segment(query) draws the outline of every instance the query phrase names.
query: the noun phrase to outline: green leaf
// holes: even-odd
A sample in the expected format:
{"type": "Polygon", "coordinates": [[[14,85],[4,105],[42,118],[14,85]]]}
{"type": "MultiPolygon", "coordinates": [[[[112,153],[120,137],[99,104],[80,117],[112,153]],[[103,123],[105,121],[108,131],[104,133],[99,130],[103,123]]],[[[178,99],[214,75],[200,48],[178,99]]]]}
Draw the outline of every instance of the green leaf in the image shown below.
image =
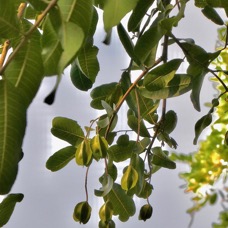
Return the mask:
{"type": "MultiPolygon", "coordinates": [[[[90,104],[93,108],[101,110],[104,109],[104,108],[101,103],[102,100],[107,102],[109,97],[113,95],[112,94],[116,88],[116,86],[119,84],[115,82],[111,82],[113,83],[105,84],[104,84],[93,89],[90,94],[92,99],[91,104],[90,104]]],[[[111,105],[114,105],[112,104],[108,103],[111,105]]]]}
{"type": "Polygon", "coordinates": [[[121,23],[117,26],[117,28],[118,34],[121,42],[127,53],[131,59],[135,61],[139,66],[140,64],[140,63],[136,57],[135,53],[134,52],[134,45],[132,41],[124,27],[121,23]]]}
{"type": "Polygon", "coordinates": [[[218,1],[210,0],[206,0],[207,4],[212,7],[217,8],[228,8],[228,2],[225,0],[216,0],[218,1]]]}
{"type": "Polygon", "coordinates": [[[113,184],[114,183],[112,177],[109,175],[107,175],[105,174],[102,181],[102,187],[98,190],[94,190],[94,194],[99,197],[103,197],[105,196],[112,190],[113,184]]]}
{"type": "Polygon", "coordinates": [[[176,113],[172,110],[168,110],[170,111],[166,112],[164,120],[163,126],[162,126],[164,131],[169,134],[175,129],[177,122],[177,117],[176,113]]]}
{"type": "Polygon", "coordinates": [[[70,74],[71,80],[74,86],[78,89],[79,89],[83,91],[87,91],[91,88],[93,84],[91,80],[85,75],[83,73],[78,65],[78,62],[74,61],[71,66],[70,74]]]}
{"type": "Polygon", "coordinates": [[[18,169],[18,163],[21,158],[21,150],[26,124],[26,108],[24,104],[24,100],[22,99],[21,95],[15,87],[11,83],[6,80],[0,80],[0,194],[7,194],[10,190],[16,178],[18,169]]]}
{"type": "Polygon", "coordinates": [[[126,160],[131,157],[133,153],[137,153],[139,154],[143,152],[150,142],[151,141],[147,138],[145,138],[138,142],[138,143],[134,141],[130,140],[130,141],[126,139],[127,135],[122,135],[124,136],[120,136],[118,140],[116,145],[112,145],[112,146],[108,148],[108,153],[113,160],[113,161],[117,162],[121,162],[126,160]]]}
{"type": "Polygon", "coordinates": [[[176,167],[175,161],[174,163],[170,158],[169,158],[165,152],[166,151],[161,151],[163,150],[159,147],[154,147],[152,150],[153,153],[152,158],[152,164],[156,164],[155,165],[170,169],[175,169],[176,167]]]}
{"type": "MultiPolygon", "coordinates": [[[[83,29],[83,33],[86,35],[88,34],[92,20],[93,12],[93,0],[86,0],[88,1],[80,0],[59,0],[58,3],[59,6],[62,13],[63,19],[66,22],[72,22],[75,24],[76,24],[83,29]]],[[[75,41],[77,40],[76,37],[73,36],[75,41]]]]}
{"type": "Polygon", "coordinates": [[[127,221],[129,218],[130,217],[134,215],[136,210],[135,207],[134,200],[129,196],[124,191],[119,184],[114,183],[113,186],[112,190],[105,196],[105,200],[106,202],[108,201],[112,202],[114,215],[119,215],[119,220],[123,222],[127,221]]]}
{"type": "Polygon", "coordinates": [[[160,21],[160,23],[161,27],[167,31],[168,32],[170,32],[171,31],[173,27],[177,27],[179,22],[182,18],[184,18],[185,9],[187,1],[181,1],[180,4],[181,2],[180,10],[179,8],[177,15],[175,16],[171,16],[173,17],[166,18],[160,21]]]}
{"type": "Polygon", "coordinates": [[[155,91],[149,91],[143,87],[140,88],[141,93],[144,97],[152,99],[164,99],[172,97],[179,96],[187,92],[192,89],[192,87],[191,76],[190,76],[186,74],[175,74],[173,78],[162,88],[159,89],[155,91]]]}
{"type": "MultiPolygon", "coordinates": [[[[49,15],[46,19],[43,26],[43,34],[41,38],[42,46],[42,55],[44,67],[44,75],[47,76],[55,75],[59,72],[57,72],[57,68],[61,55],[63,51],[60,38],[53,24],[52,21],[51,17],[55,17],[55,19],[59,17],[60,17],[59,12],[59,11],[52,9],[52,10],[49,15]]],[[[57,29],[57,30],[61,30],[59,29],[61,28],[57,29]]],[[[61,21],[60,24],[62,23],[61,21]]]]}
{"type": "Polygon", "coordinates": [[[19,22],[16,15],[16,9],[15,4],[13,0],[6,1],[4,0],[0,0],[0,36],[1,38],[5,38],[7,39],[16,37],[20,31],[19,28],[19,22]]]}
{"type": "Polygon", "coordinates": [[[158,43],[163,36],[164,34],[164,32],[159,25],[155,25],[153,26],[152,26],[139,38],[137,43],[136,43],[134,51],[136,56],[140,61],[142,64],[145,61],[151,52],[151,51],[158,43]]]}
{"type": "MultiPolygon", "coordinates": [[[[35,30],[31,36],[28,42],[19,50],[17,54],[12,60],[5,70],[5,76],[17,89],[20,94],[24,97],[24,101],[27,106],[31,103],[37,92],[43,78],[43,68],[41,52],[40,34],[38,30],[35,30]]],[[[24,19],[23,24],[26,32],[30,28],[32,24],[24,19]]]]}
{"type": "Polygon", "coordinates": [[[129,165],[125,171],[121,179],[121,185],[122,189],[123,189],[127,191],[135,187],[137,183],[138,179],[138,174],[137,172],[132,165],[129,165]]]}
{"type": "Polygon", "coordinates": [[[210,20],[214,22],[215,24],[220,25],[224,25],[224,22],[220,16],[217,12],[213,7],[207,5],[207,6],[204,7],[204,9],[202,9],[202,13],[210,20]]]}
{"type": "Polygon", "coordinates": [[[176,72],[180,65],[183,61],[182,59],[174,59],[157,67],[149,72],[146,76],[143,83],[146,89],[153,91],[159,90],[163,88],[173,79],[176,72]]]}
{"type": "Polygon", "coordinates": [[[99,63],[97,57],[98,52],[98,48],[95,46],[84,46],[80,51],[78,55],[78,63],[83,74],[93,83],[94,83],[97,75],[100,69],[99,67],[99,63]]]}
{"type": "Polygon", "coordinates": [[[137,133],[139,133],[140,136],[145,137],[150,137],[150,135],[142,119],[141,121],[140,119],[139,126],[138,128],[138,118],[132,115],[131,115],[129,116],[128,117],[128,126],[137,133]]]}
{"type": "Polygon", "coordinates": [[[22,201],[24,196],[24,195],[19,193],[17,194],[10,194],[5,198],[3,200],[0,204],[0,226],[3,227],[9,220],[12,214],[17,203],[22,201]]]}
{"type": "Polygon", "coordinates": [[[63,52],[61,56],[60,60],[58,64],[58,73],[61,74],[65,68],[66,67],[69,65],[76,56],[83,43],[84,39],[84,33],[81,27],[78,26],[78,25],[71,22],[65,22],[64,24],[63,22],[63,27],[61,33],[62,38],[61,40],[61,44],[64,51],[63,52]]]}
{"type": "Polygon", "coordinates": [[[212,115],[213,114],[209,113],[208,114],[204,116],[197,121],[195,125],[195,137],[193,141],[194,145],[198,144],[197,143],[197,141],[201,133],[205,128],[211,124],[212,120],[212,115]]]}
{"type": "Polygon", "coordinates": [[[133,32],[139,27],[143,18],[147,12],[149,8],[150,8],[154,1],[155,0],[146,0],[148,1],[143,0],[139,0],[130,17],[128,21],[128,31],[133,32]]]}
{"type": "Polygon", "coordinates": [[[119,24],[119,23],[124,16],[129,12],[134,9],[138,1],[139,0],[127,0],[123,1],[119,0],[108,0],[110,1],[106,1],[103,9],[104,11],[103,17],[104,23],[104,28],[107,33],[112,27],[113,27],[119,24]]]}
{"type": "Polygon", "coordinates": [[[80,144],[84,139],[84,134],[81,128],[76,121],[72,120],[68,118],[62,117],[55,117],[52,122],[52,124],[51,133],[55,136],[69,143],[74,146],[76,146],[80,144]]]}
{"type": "Polygon", "coordinates": [[[46,168],[54,172],[59,170],[66,166],[75,156],[75,147],[71,146],[69,146],[64,148],[63,148],[58,151],[51,156],[49,158],[46,163],[46,168]]]}

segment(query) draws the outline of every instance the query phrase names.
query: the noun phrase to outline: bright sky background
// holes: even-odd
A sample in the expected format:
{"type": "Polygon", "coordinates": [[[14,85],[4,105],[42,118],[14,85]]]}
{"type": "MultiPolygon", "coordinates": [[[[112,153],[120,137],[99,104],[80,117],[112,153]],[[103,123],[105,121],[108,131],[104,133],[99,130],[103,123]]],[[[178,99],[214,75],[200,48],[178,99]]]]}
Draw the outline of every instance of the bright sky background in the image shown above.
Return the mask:
{"type": "MultiPolygon", "coordinates": [[[[50,107],[43,103],[44,97],[50,92],[54,85],[55,78],[49,78],[45,79],[39,92],[28,112],[28,126],[24,143],[24,149],[25,155],[20,164],[19,174],[16,183],[12,189],[12,193],[23,193],[25,196],[23,201],[17,205],[14,213],[10,221],[5,227],[10,228],[69,228],[82,227],[89,228],[97,227],[98,221],[97,211],[103,203],[101,199],[93,197],[94,188],[100,188],[97,178],[103,173],[103,169],[101,165],[92,165],[89,175],[88,186],[90,191],[89,198],[89,203],[93,206],[93,211],[90,222],[84,226],[75,223],[71,216],[75,205],[79,202],[85,200],[84,185],[85,168],[77,167],[73,160],[70,164],[60,171],[53,173],[45,168],[45,164],[48,157],[56,151],[64,146],[61,141],[53,137],[50,132],[51,124],[52,119],[56,116],[64,116],[77,120],[82,127],[88,125],[90,120],[96,117],[96,111],[92,112],[89,105],[90,101],[89,92],[86,93],[76,90],[71,83],[67,71],[58,91],[55,103],[50,107]]],[[[152,180],[154,188],[150,201],[154,209],[153,217],[146,222],[138,221],[137,218],[140,206],[139,205],[135,217],[130,219],[127,223],[120,223],[116,221],[116,227],[120,228],[129,227],[136,228],[142,226],[145,228],[153,227],[160,228],[187,228],[190,218],[185,212],[191,205],[188,195],[184,194],[180,186],[184,184],[183,180],[179,179],[178,173],[187,169],[184,165],[177,164],[177,169],[173,171],[164,169],[155,174],[152,180]]],[[[204,107],[200,114],[196,112],[191,104],[189,94],[182,97],[168,100],[168,109],[176,110],[179,120],[177,128],[172,136],[175,138],[179,145],[177,151],[189,153],[197,149],[191,145],[194,135],[194,123],[207,112],[204,107]]],[[[100,47],[99,57],[101,69],[97,81],[97,85],[101,83],[114,81],[120,77],[121,72],[128,64],[127,59],[124,59],[124,51],[116,38],[112,39],[111,47],[104,46],[102,42],[104,35],[101,29],[95,43],[100,47]]],[[[189,11],[189,7],[194,1],[190,1],[185,19],[180,25],[176,33],[177,37],[187,38],[193,37],[198,44],[203,45],[207,50],[214,51],[216,36],[216,26],[209,27],[206,19],[201,16],[200,10],[189,11]]],[[[196,216],[192,228],[210,227],[212,221],[216,221],[218,213],[218,208],[209,206],[196,216]]],[[[210,101],[213,95],[208,93],[206,84],[203,88],[202,104],[210,101]]],[[[140,205],[146,204],[145,200],[136,201],[140,205]]],[[[172,55],[176,54],[174,49],[172,55]]]]}

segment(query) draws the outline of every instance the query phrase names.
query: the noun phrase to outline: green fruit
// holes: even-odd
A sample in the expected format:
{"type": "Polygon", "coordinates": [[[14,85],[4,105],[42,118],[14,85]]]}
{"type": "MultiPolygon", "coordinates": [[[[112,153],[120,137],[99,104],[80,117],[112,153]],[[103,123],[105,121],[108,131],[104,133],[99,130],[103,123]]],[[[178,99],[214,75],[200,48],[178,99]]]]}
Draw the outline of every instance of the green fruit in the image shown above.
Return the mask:
{"type": "Polygon", "coordinates": [[[76,150],[75,159],[76,159],[76,163],[79,165],[84,166],[88,166],[90,163],[92,159],[92,151],[90,147],[90,144],[88,139],[86,139],[80,143],[76,150]]]}
{"type": "Polygon", "coordinates": [[[146,221],[148,219],[152,216],[153,210],[152,206],[149,204],[147,204],[141,207],[138,219],[141,220],[146,221]]]}
{"type": "Polygon", "coordinates": [[[85,202],[81,202],[76,205],[74,209],[73,217],[75,221],[81,223],[85,224],[89,221],[91,214],[92,209],[90,205],[89,205],[87,201],[83,201],[85,202]]]}
{"type": "Polygon", "coordinates": [[[93,137],[90,143],[91,148],[92,150],[93,156],[97,161],[101,158],[105,158],[107,154],[108,144],[108,143],[104,137],[101,137],[98,133],[97,135],[93,137]]]}
{"type": "Polygon", "coordinates": [[[99,223],[99,228],[115,228],[115,224],[113,220],[106,221],[102,221],[102,219],[99,223]]]}
{"type": "Polygon", "coordinates": [[[112,219],[113,212],[113,208],[111,203],[112,202],[108,201],[104,204],[103,204],[99,211],[99,216],[102,222],[103,221],[108,221],[112,219]]]}

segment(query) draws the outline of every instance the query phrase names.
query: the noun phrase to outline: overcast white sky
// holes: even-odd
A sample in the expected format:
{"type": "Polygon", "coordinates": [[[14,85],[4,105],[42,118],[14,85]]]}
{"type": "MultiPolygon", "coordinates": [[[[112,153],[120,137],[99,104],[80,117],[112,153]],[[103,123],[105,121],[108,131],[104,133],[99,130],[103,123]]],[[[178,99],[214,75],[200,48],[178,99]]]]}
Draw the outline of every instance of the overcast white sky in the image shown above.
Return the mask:
{"type": "MultiPolygon", "coordinates": [[[[93,165],[90,171],[89,178],[89,187],[90,191],[89,200],[93,207],[93,211],[90,222],[84,226],[74,222],[72,218],[72,214],[75,204],[85,199],[84,186],[84,176],[86,170],[75,165],[74,160],[66,167],[60,171],[53,173],[46,169],[45,165],[47,158],[57,150],[64,146],[59,140],[52,137],[50,131],[52,119],[56,116],[63,116],[75,119],[83,126],[88,125],[90,120],[96,117],[96,111],[92,112],[89,105],[90,101],[89,97],[89,93],[80,92],[74,88],[70,81],[69,75],[66,74],[61,84],[57,94],[56,101],[53,106],[48,106],[43,103],[44,96],[49,93],[54,84],[53,78],[45,79],[40,90],[38,95],[29,109],[28,118],[28,126],[24,143],[24,148],[25,155],[20,164],[19,174],[15,185],[12,190],[13,193],[23,193],[25,196],[23,201],[17,205],[14,213],[10,221],[5,227],[10,228],[64,228],[87,227],[85,228],[97,227],[98,222],[97,211],[103,202],[92,195],[94,188],[99,188],[99,184],[96,180],[103,172],[99,166],[93,165]]],[[[152,180],[154,191],[151,198],[151,203],[154,209],[153,218],[147,222],[137,221],[139,206],[135,218],[130,219],[129,223],[119,223],[116,219],[116,224],[118,228],[143,226],[145,228],[153,227],[162,228],[186,228],[191,218],[184,212],[192,205],[189,200],[189,196],[184,194],[182,189],[178,188],[185,183],[178,177],[178,173],[187,170],[185,166],[177,164],[177,169],[173,171],[163,169],[156,174],[152,180]]],[[[179,143],[178,151],[183,152],[191,152],[197,149],[191,145],[194,135],[194,123],[206,112],[204,108],[201,113],[197,113],[190,103],[189,94],[185,96],[168,101],[168,109],[173,109],[177,112],[179,120],[177,128],[173,136],[179,143]]],[[[111,47],[107,47],[101,44],[104,34],[97,36],[96,44],[100,46],[100,60],[101,71],[96,84],[115,81],[121,75],[121,69],[125,68],[128,64],[127,60],[123,58],[124,54],[123,50],[117,39],[112,39],[112,43],[111,47]]],[[[206,26],[204,24],[208,19],[202,19],[200,10],[189,11],[189,7],[193,1],[190,1],[185,19],[176,32],[177,36],[186,38],[191,37],[195,38],[196,42],[213,52],[217,34],[216,33],[216,26],[209,27],[207,22],[206,26]]],[[[192,228],[210,227],[212,221],[216,221],[217,217],[218,208],[214,207],[208,207],[196,216],[192,228]]],[[[211,100],[212,94],[208,94],[207,87],[204,86],[203,91],[202,104],[211,100]]],[[[140,205],[147,203],[143,200],[137,202],[140,205]]]]}

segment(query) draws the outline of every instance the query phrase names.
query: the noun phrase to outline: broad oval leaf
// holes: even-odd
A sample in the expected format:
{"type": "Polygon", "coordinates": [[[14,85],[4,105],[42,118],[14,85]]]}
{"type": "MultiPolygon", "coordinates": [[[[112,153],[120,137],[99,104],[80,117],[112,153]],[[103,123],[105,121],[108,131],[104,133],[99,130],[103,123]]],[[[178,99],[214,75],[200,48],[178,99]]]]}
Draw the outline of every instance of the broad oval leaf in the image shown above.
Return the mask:
{"type": "Polygon", "coordinates": [[[75,61],[74,61],[71,66],[70,74],[71,80],[74,86],[78,89],[79,89],[83,91],[88,91],[91,87],[92,89],[93,82],[85,75],[84,74],[79,67],[77,62],[75,61]]]}
{"type": "Polygon", "coordinates": [[[95,46],[84,46],[80,51],[78,55],[78,63],[83,74],[93,83],[94,83],[97,75],[100,69],[99,67],[99,63],[97,57],[98,52],[98,48],[95,46]]]}
{"type": "Polygon", "coordinates": [[[170,169],[175,169],[176,167],[175,161],[174,163],[160,147],[154,147],[152,150],[153,153],[151,163],[156,165],[159,166],[170,169]]]}
{"type": "Polygon", "coordinates": [[[17,194],[10,194],[5,198],[3,200],[0,204],[0,226],[3,227],[9,220],[13,212],[16,205],[16,203],[23,201],[24,195],[19,193],[17,194]]]}
{"type": "Polygon", "coordinates": [[[46,163],[46,168],[54,172],[59,170],[66,166],[75,156],[75,147],[73,146],[69,146],[64,148],[63,148],[56,152],[51,156],[49,158],[46,163]]]}
{"type": "Polygon", "coordinates": [[[195,125],[195,137],[193,141],[194,145],[198,144],[197,143],[197,141],[201,133],[205,128],[211,124],[212,120],[212,115],[213,114],[209,113],[208,114],[204,116],[197,121],[195,125]]]}
{"type": "Polygon", "coordinates": [[[58,65],[58,74],[61,74],[65,68],[66,67],[70,64],[75,57],[82,45],[85,37],[84,33],[81,27],[78,26],[78,25],[71,22],[64,22],[63,25],[61,33],[61,44],[64,51],[63,52],[60,58],[58,65]]]}
{"type": "Polygon", "coordinates": [[[143,121],[144,120],[138,120],[138,118],[132,115],[131,115],[129,116],[128,117],[128,126],[134,131],[138,134],[143,137],[150,137],[150,135],[143,121]]]}
{"type": "Polygon", "coordinates": [[[73,120],[68,118],[62,117],[55,117],[52,122],[52,124],[51,133],[55,136],[69,143],[74,146],[76,146],[81,143],[84,139],[84,134],[81,128],[76,121],[73,120]]]}
{"type": "MultiPolygon", "coordinates": [[[[112,94],[116,88],[116,86],[119,84],[115,82],[111,82],[113,83],[105,84],[104,84],[93,89],[90,94],[92,99],[94,99],[91,102],[91,107],[101,110],[104,109],[101,102],[103,100],[107,102],[108,99],[112,94]]],[[[111,105],[113,105],[112,103],[111,105]]]]}
{"type": "Polygon", "coordinates": [[[114,215],[119,215],[119,220],[124,222],[127,221],[130,217],[134,215],[136,210],[134,202],[135,201],[131,198],[133,197],[128,196],[124,190],[123,190],[119,184],[114,183],[112,188],[110,192],[104,197],[106,202],[108,201],[112,202],[114,215]]]}
{"type": "Polygon", "coordinates": [[[151,91],[154,91],[159,90],[165,87],[173,78],[176,72],[180,65],[183,61],[182,59],[174,59],[157,67],[149,72],[146,76],[143,82],[145,88],[151,91]]]}
{"type": "Polygon", "coordinates": [[[139,0],[123,0],[125,1],[119,0],[108,0],[110,1],[105,1],[104,8],[103,7],[104,12],[103,16],[104,24],[104,28],[106,32],[110,31],[111,28],[119,24],[119,23],[124,16],[129,12],[134,9],[138,1],[139,0]]]}
{"type": "Polygon", "coordinates": [[[166,112],[164,119],[163,127],[162,125],[164,131],[169,134],[175,129],[177,122],[177,117],[176,113],[172,110],[168,110],[170,111],[166,112]]]}

